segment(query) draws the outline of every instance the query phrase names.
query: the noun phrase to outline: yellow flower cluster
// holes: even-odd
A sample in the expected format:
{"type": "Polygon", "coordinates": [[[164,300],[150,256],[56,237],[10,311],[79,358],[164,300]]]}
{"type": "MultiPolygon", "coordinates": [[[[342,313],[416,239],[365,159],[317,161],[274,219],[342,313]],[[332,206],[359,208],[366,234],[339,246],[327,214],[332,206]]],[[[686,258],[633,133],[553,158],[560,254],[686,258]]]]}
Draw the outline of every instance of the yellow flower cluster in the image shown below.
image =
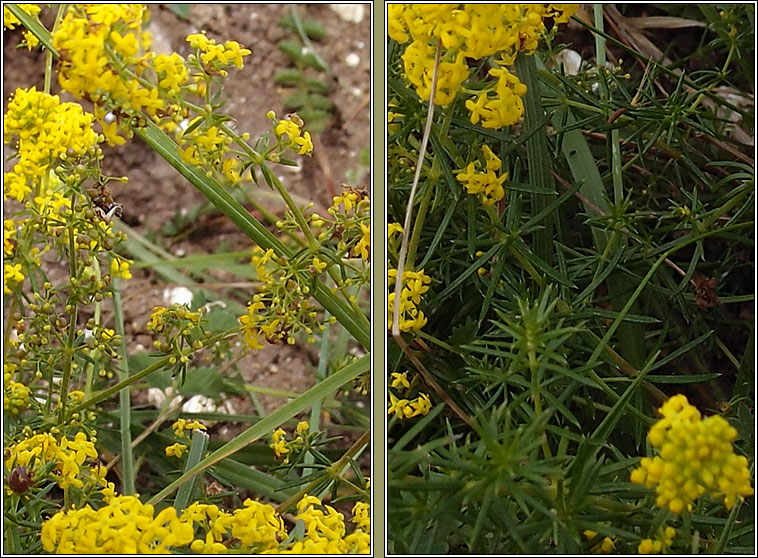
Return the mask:
{"type": "MultiPolygon", "coordinates": [[[[390,400],[388,406],[388,414],[394,413],[400,419],[412,418],[418,416],[425,416],[431,409],[431,402],[429,396],[423,393],[419,393],[417,397],[413,399],[399,399],[394,393],[390,392],[390,400]]],[[[407,372],[401,373],[391,373],[392,378],[391,387],[404,392],[411,391],[411,384],[407,377],[407,372]]]]}
{"type": "Polygon", "coordinates": [[[150,320],[147,325],[147,329],[157,333],[161,333],[174,328],[181,330],[189,325],[198,325],[200,321],[203,313],[190,311],[185,305],[179,304],[174,304],[171,308],[159,306],[153,308],[150,316],[150,320]]]}
{"type": "MultiPolygon", "coordinates": [[[[240,175],[242,164],[231,148],[234,139],[221,128],[215,125],[207,125],[204,116],[198,116],[190,122],[185,133],[179,127],[176,134],[177,140],[180,145],[179,154],[185,162],[200,166],[207,165],[227,179],[230,185],[235,186],[250,176],[249,170],[240,175]],[[199,121],[203,124],[198,126],[199,121]]],[[[243,139],[248,136],[244,133],[243,139]]]]}
{"type": "Polygon", "coordinates": [[[439,68],[435,104],[446,105],[453,101],[470,74],[466,59],[479,59],[499,54],[498,67],[490,74],[499,78],[494,93],[489,85],[479,94],[477,102],[468,101],[467,106],[472,112],[472,123],[478,122],[481,116],[485,127],[496,128],[517,122],[523,113],[521,98],[527,89],[502,66],[512,65],[518,52],[533,53],[544,28],[543,18],[553,18],[556,23],[566,22],[579,5],[507,4],[391,4],[388,9],[388,35],[399,43],[410,42],[402,56],[405,76],[423,100],[429,100],[430,96],[435,50],[438,43],[444,49],[439,68]]]}
{"type": "Polygon", "coordinates": [[[465,171],[457,172],[456,179],[464,185],[468,193],[475,195],[479,195],[482,202],[485,206],[491,206],[504,197],[505,193],[502,185],[507,178],[508,173],[503,173],[498,176],[495,172],[500,170],[502,165],[501,161],[486,144],[481,147],[485,160],[485,172],[477,172],[479,165],[478,161],[469,163],[465,171]]]}
{"type": "Polygon", "coordinates": [[[166,103],[160,98],[158,89],[144,85],[140,78],[151,57],[151,53],[145,51],[150,48],[151,38],[149,33],[140,29],[148,16],[146,8],[139,4],[90,4],[86,5],[72,5],[53,35],[53,45],[61,53],[59,79],[62,89],[81,99],[91,99],[95,104],[95,115],[109,144],[118,145],[125,143],[125,139],[117,134],[119,129],[131,138],[131,129],[127,126],[119,126],[119,120],[123,115],[140,113],[144,110],[153,117],[166,103]],[[115,71],[114,68],[134,68],[131,72],[115,71]]]}
{"type": "MultiPolygon", "coordinates": [[[[3,10],[3,27],[6,29],[15,29],[15,26],[22,24],[4,5],[3,10]]],[[[41,10],[40,6],[33,4],[18,4],[18,7],[31,16],[37,15],[41,10]]]]}
{"type": "Polygon", "coordinates": [[[171,355],[170,360],[171,364],[179,363],[184,366],[191,358],[183,352],[189,347],[196,349],[202,348],[202,340],[205,335],[203,316],[203,311],[192,311],[184,304],[175,303],[170,307],[154,307],[151,313],[150,319],[146,326],[147,330],[158,335],[152,345],[162,353],[171,355]]]}
{"type": "Polygon", "coordinates": [[[50,469],[49,464],[54,464],[48,474],[50,478],[56,481],[61,488],[66,489],[71,486],[81,489],[85,487],[105,486],[105,477],[107,470],[102,466],[93,464],[98,455],[94,446],[95,438],[90,438],[83,432],[78,432],[72,439],[66,436],[57,437],[49,433],[34,434],[17,443],[5,447],[5,465],[8,471],[18,467],[23,467],[37,475],[42,476],[50,469]]]}
{"type": "Polygon", "coordinates": [[[208,72],[217,72],[223,76],[228,75],[224,68],[234,65],[239,69],[243,69],[243,57],[252,54],[250,50],[241,46],[237,41],[227,41],[223,44],[218,44],[215,40],[207,38],[205,31],[187,36],[186,41],[189,42],[191,47],[200,51],[200,59],[208,72]]]}
{"type": "Polygon", "coordinates": [[[486,89],[480,92],[475,100],[471,99],[467,100],[465,104],[470,113],[470,120],[473,125],[481,122],[482,127],[490,129],[497,129],[514,124],[520,121],[523,115],[524,107],[521,97],[525,95],[527,90],[526,86],[522,84],[518,78],[505,67],[497,67],[489,70],[489,75],[498,78],[494,89],[486,89]]]}
{"type": "Polygon", "coordinates": [[[273,330],[278,326],[278,321],[275,320],[265,326],[262,322],[265,318],[258,313],[265,308],[265,304],[259,300],[248,303],[247,313],[238,319],[241,326],[244,337],[248,346],[252,349],[260,349],[264,347],[262,343],[262,337],[268,334],[273,335],[280,335],[273,330]]]}
{"type": "Polygon", "coordinates": [[[283,463],[289,463],[289,454],[296,452],[303,447],[304,441],[303,436],[306,435],[310,427],[308,421],[300,421],[296,427],[295,433],[296,437],[292,440],[287,440],[285,429],[279,428],[272,433],[272,442],[269,447],[273,448],[276,459],[278,460],[284,457],[283,463]]]}
{"type": "MultiPolygon", "coordinates": [[[[14,29],[16,25],[20,25],[21,23],[4,5],[3,10],[3,25],[4,29],[14,29]]],[[[29,31],[25,30],[23,33],[26,45],[29,50],[39,44],[39,41],[35,35],[29,31]]],[[[31,16],[36,16],[41,10],[40,6],[33,4],[18,4],[18,7],[31,16]]]]}
{"type": "Polygon", "coordinates": [[[182,514],[182,520],[207,525],[207,532],[204,538],[194,540],[190,546],[192,552],[208,554],[229,552],[232,541],[224,541],[224,536],[230,534],[232,539],[236,539],[240,548],[249,549],[255,553],[276,553],[279,547],[279,541],[286,540],[288,535],[282,519],[273,507],[247,498],[242,508],[236,509],[231,513],[220,510],[217,506],[193,502],[182,514]]]}
{"type": "MultiPolygon", "coordinates": [[[[182,86],[204,97],[207,88],[205,82],[209,76],[227,75],[225,68],[233,66],[243,68],[243,57],[251,53],[234,40],[219,45],[203,33],[192,34],[186,39],[195,50],[188,64],[178,53],[158,54],[150,50],[151,34],[140,29],[149,16],[146,8],[138,4],[100,4],[96,5],[73,5],[53,35],[53,44],[61,54],[59,80],[62,88],[79,98],[89,99],[95,103],[94,114],[109,145],[121,145],[126,141],[119,131],[127,137],[132,135],[131,126],[139,124],[143,111],[169,130],[182,129],[176,125],[189,113],[178,104],[182,86]],[[195,84],[186,85],[191,76],[195,84]],[[190,67],[197,71],[190,76],[190,67]]],[[[201,145],[207,148],[230,142],[213,126],[197,133],[201,145]]],[[[234,178],[232,159],[225,161],[224,174],[234,178]]],[[[192,153],[185,148],[183,154],[184,160],[196,161],[192,153]]],[[[218,167],[223,167],[219,156],[218,167]]]]}
{"type": "Polygon", "coordinates": [[[661,535],[654,539],[646,538],[641,541],[638,546],[638,554],[659,554],[671,547],[677,531],[672,527],[668,526],[663,529],[661,535]]]}
{"type": "MultiPolygon", "coordinates": [[[[339,231],[341,238],[336,249],[341,253],[348,252],[355,257],[359,257],[367,263],[370,259],[371,232],[370,225],[370,201],[365,192],[347,187],[340,195],[333,197],[332,204],[328,211],[335,219],[334,224],[336,228],[333,232],[339,231]],[[345,208],[343,212],[340,205],[345,208]]],[[[329,233],[322,233],[320,239],[326,239],[329,233]]]]}
{"type": "Polygon", "coordinates": [[[631,481],[649,488],[655,487],[657,496],[656,504],[662,508],[668,507],[671,512],[679,515],[685,508],[691,509],[693,500],[705,494],[722,499],[726,508],[731,509],[737,500],[755,494],[751,485],[747,459],[734,453],[732,444],[738,433],[724,418],[714,415],[701,420],[700,412],[687,401],[686,397],[680,394],[670,398],[658,411],[662,418],[651,427],[648,437],[652,446],[658,450],[660,455],[653,458],[643,458],[639,468],[631,472],[631,481]]]}
{"type": "Polygon", "coordinates": [[[295,521],[300,520],[305,523],[305,536],[302,540],[298,540],[278,552],[282,554],[370,554],[370,521],[368,504],[358,503],[353,507],[354,521],[360,527],[346,537],[346,530],[343,515],[331,506],[324,504],[315,496],[305,495],[296,506],[299,512],[295,517],[295,521]]]}
{"type": "Polygon", "coordinates": [[[10,294],[17,287],[21,285],[24,280],[24,276],[22,272],[22,265],[19,263],[15,264],[7,263],[4,266],[4,278],[3,289],[5,294],[10,294]]]}
{"type": "Polygon", "coordinates": [[[12,415],[16,416],[29,406],[30,398],[32,394],[31,390],[25,385],[19,382],[13,381],[10,373],[6,372],[4,375],[4,409],[12,415]]]}
{"type": "Polygon", "coordinates": [[[117,278],[128,279],[133,278],[130,269],[130,261],[120,257],[114,256],[111,261],[110,270],[111,276],[117,278]]]}
{"type": "MultiPolygon", "coordinates": [[[[173,423],[172,427],[174,435],[179,439],[184,440],[190,439],[190,435],[196,430],[206,431],[206,426],[196,420],[190,421],[181,418],[173,423]]],[[[180,459],[188,447],[185,443],[177,442],[165,448],[165,454],[170,457],[174,456],[180,459]]]]}
{"type": "Polygon", "coordinates": [[[196,420],[189,421],[185,419],[180,418],[172,424],[173,433],[177,438],[189,439],[187,432],[191,434],[196,430],[200,430],[204,431],[207,430],[206,426],[200,422],[196,420]]]}
{"type": "MultiPolygon", "coordinates": [[[[428,291],[431,278],[424,274],[423,270],[417,271],[403,271],[403,286],[401,291],[399,329],[403,331],[419,330],[428,322],[422,311],[418,309],[422,295],[428,291]]],[[[395,299],[394,284],[397,277],[397,269],[388,268],[388,287],[390,291],[388,295],[388,329],[392,329],[392,324],[395,299]]]]}
{"type": "MultiPolygon", "coordinates": [[[[334,197],[333,205],[327,210],[333,219],[313,213],[307,217],[313,229],[319,232],[320,250],[319,254],[303,252],[297,257],[290,259],[277,257],[273,249],[254,248],[251,262],[255,267],[261,285],[258,292],[249,304],[247,313],[239,318],[247,344],[252,349],[264,348],[263,340],[273,343],[285,341],[289,344],[295,344],[295,334],[301,331],[306,334],[309,344],[315,341],[314,332],[325,330],[316,306],[312,304],[309,295],[313,277],[324,272],[331,261],[344,261],[344,268],[355,272],[338,283],[334,289],[369,283],[368,266],[361,263],[370,260],[370,202],[365,193],[349,188],[341,195],[334,197]],[[322,252],[330,255],[326,262],[320,257],[322,252]],[[335,242],[334,251],[329,244],[330,240],[335,242]],[[357,264],[348,258],[360,258],[357,264]]],[[[276,222],[280,229],[299,230],[299,226],[289,211],[287,220],[276,222]]],[[[351,292],[347,296],[356,297],[351,292]]]]}
{"type": "Polygon", "coordinates": [[[261,554],[370,553],[370,524],[368,504],[357,503],[353,509],[353,521],[359,527],[347,536],[343,516],[330,506],[322,504],[317,497],[305,495],[298,505],[295,520],[302,520],[305,525],[305,535],[300,539],[290,540],[282,518],[271,505],[247,499],[243,503],[243,507],[227,512],[212,504],[193,502],[179,515],[171,505],[156,514],[153,505],[144,504],[135,496],[116,495],[111,484],[103,493],[107,504],[96,510],[87,505],[83,508],[60,511],[43,523],[41,534],[43,549],[61,554],[152,554],[173,552],[213,554],[232,553],[261,554]]]}
{"type": "MultiPolygon", "coordinates": [[[[591,549],[593,553],[600,554],[610,554],[615,548],[615,544],[611,538],[606,536],[602,540],[602,541],[594,545],[591,549]]],[[[590,530],[585,530],[583,533],[586,539],[591,540],[597,536],[597,532],[590,530]]]]}
{"type": "Polygon", "coordinates": [[[57,167],[63,159],[71,159],[83,156],[89,152],[96,146],[98,139],[92,128],[93,116],[84,112],[79,104],[71,103],[60,103],[59,97],[40,92],[34,86],[30,89],[17,89],[8,106],[3,123],[6,144],[17,138],[16,148],[18,161],[10,172],[4,174],[4,199],[13,198],[20,202],[27,200],[33,190],[37,195],[44,194],[48,183],[49,172],[57,167]]]}
{"type": "Polygon", "coordinates": [[[194,537],[194,529],[192,523],[178,519],[175,508],[167,507],[156,515],[152,505],[142,503],[137,496],[114,496],[106,497],[108,504],[95,511],[88,505],[80,509],[70,509],[58,512],[42,524],[41,541],[45,551],[63,554],[107,554],[166,553],[174,548],[183,547],[191,543],[194,537]]]}
{"type": "Polygon", "coordinates": [[[269,115],[276,123],[274,131],[277,138],[281,143],[301,155],[312,155],[313,147],[310,134],[308,131],[303,132],[301,129],[304,124],[302,120],[296,115],[288,115],[287,118],[277,121],[274,113],[270,111],[269,115]]]}

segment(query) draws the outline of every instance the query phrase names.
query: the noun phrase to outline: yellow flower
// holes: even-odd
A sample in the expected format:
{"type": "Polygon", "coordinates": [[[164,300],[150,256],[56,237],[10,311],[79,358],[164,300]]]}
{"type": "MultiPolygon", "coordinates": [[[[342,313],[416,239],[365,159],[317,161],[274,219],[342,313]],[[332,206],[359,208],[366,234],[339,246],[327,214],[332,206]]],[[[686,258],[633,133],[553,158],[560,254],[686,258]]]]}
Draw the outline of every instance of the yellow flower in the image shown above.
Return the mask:
{"type": "Polygon", "coordinates": [[[313,150],[313,145],[311,139],[310,133],[307,131],[305,131],[302,136],[294,139],[294,143],[298,146],[297,154],[304,155],[310,155],[313,150]]]}
{"type": "Polygon", "coordinates": [[[340,204],[343,204],[346,212],[350,211],[355,204],[357,203],[358,199],[358,194],[354,192],[347,190],[341,195],[333,197],[333,201],[332,208],[336,210],[340,204]]]}
{"type": "Polygon", "coordinates": [[[287,463],[288,459],[285,454],[289,453],[289,449],[286,444],[285,434],[287,433],[283,429],[279,428],[273,433],[272,437],[273,441],[270,446],[274,451],[276,459],[280,459],[281,457],[285,457],[285,463],[287,463]]]}
{"type": "Polygon", "coordinates": [[[171,553],[171,549],[177,549],[189,545],[194,537],[194,527],[191,521],[181,520],[173,507],[169,506],[156,515],[152,505],[142,503],[137,496],[116,495],[111,488],[105,505],[94,511],[88,504],[82,508],[61,510],[43,523],[40,536],[43,548],[48,552],[63,554],[120,554],[171,553]]]}
{"type": "MultiPolygon", "coordinates": [[[[7,29],[14,29],[16,25],[22,24],[4,5],[3,10],[3,27],[7,29]]],[[[41,7],[34,4],[18,4],[17,6],[29,15],[32,16],[36,16],[41,11],[41,7]]]]}
{"type": "Polygon", "coordinates": [[[181,458],[182,454],[187,450],[188,446],[180,443],[176,443],[172,445],[165,448],[165,454],[168,456],[176,456],[177,458],[181,458]]]}
{"type": "Polygon", "coordinates": [[[500,159],[494,154],[488,146],[482,144],[482,149],[485,159],[486,172],[482,172],[476,171],[480,162],[470,162],[464,171],[459,171],[456,175],[457,180],[464,185],[468,193],[476,195],[480,195],[480,199],[485,206],[490,206],[503,198],[505,194],[504,189],[502,185],[507,178],[508,174],[504,173],[499,176],[494,172],[500,169],[502,164],[500,159]]]}
{"type": "Polygon", "coordinates": [[[318,274],[322,273],[327,266],[327,262],[323,262],[316,256],[314,256],[312,260],[312,265],[316,272],[318,274]]]}
{"type": "Polygon", "coordinates": [[[256,313],[266,306],[261,302],[254,302],[248,305],[248,314],[242,316],[238,319],[241,325],[245,339],[249,347],[253,349],[260,349],[264,346],[260,340],[260,333],[257,326],[257,318],[256,313]]]}
{"type": "Polygon", "coordinates": [[[363,260],[368,261],[370,254],[370,242],[371,238],[370,231],[370,225],[360,222],[361,232],[362,230],[362,236],[357,245],[353,249],[353,255],[359,255],[363,260]]]}
{"type": "Polygon", "coordinates": [[[658,450],[659,455],[651,459],[646,457],[641,460],[640,467],[631,473],[630,481],[657,490],[656,506],[667,508],[674,514],[679,514],[686,508],[691,510],[694,499],[706,494],[722,499],[726,508],[731,509],[737,500],[755,493],[751,485],[747,459],[734,453],[732,444],[738,433],[724,418],[714,415],[701,420],[699,411],[689,403],[684,395],[676,395],[665,402],[658,412],[663,417],[651,427],[648,437],[652,446],[658,450]]]}
{"type": "Polygon", "coordinates": [[[28,387],[21,383],[15,381],[11,381],[7,377],[4,383],[4,409],[12,415],[18,415],[29,406],[29,403],[32,392],[28,387]]]}
{"type": "Polygon", "coordinates": [[[130,262],[115,255],[111,261],[110,272],[111,270],[111,274],[114,278],[118,278],[129,279],[133,277],[130,271],[130,262]]]}
{"type": "Polygon", "coordinates": [[[4,290],[5,294],[10,294],[13,287],[14,289],[24,281],[24,276],[21,271],[22,267],[21,263],[15,264],[6,264],[4,266],[4,290]]]}
{"type": "MultiPolygon", "coordinates": [[[[425,325],[427,320],[422,311],[419,310],[417,305],[421,302],[421,295],[428,291],[428,285],[432,279],[425,275],[422,269],[418,271],[404,271],[403,280],[404,285],[401,291],[400,311],[400,320],[399,327],[401,331],[419,330],[425,325]]],[[[397,270],[389,268],[388,273],[388,287],[391,291],[388,295],[388,329],[392,328],[392,322],[394,315],[395,294],[393,285],[397,275],[397,270]]]]}
{"type": "Polygon", "coordinates": [[[279,137],[286,135],[291,142],[300,136],[300,127],[296,123],[289,119],[283,119],[278,122],[275,128],[275,134],[279,137]]]}
{"type": "MultiPolygon", "coordinates": [[[[599,543],[595,544],[592,548],[592,552],[598,554],[608,554],[612,552],[615,548],[615,544],[610,537],[606,537],[599,543]]],[[[597,532],[590,530],[585,530],[583,533],[586,539],[590,540],[595,538],[597,536],[597,532]]]]}
{"type": "Polygon", "coordinates": [[[387,227],[388,235],[388,239],[392,238],[394,234],[403,232],[403,227],[400,225],[396,223],[388,223],[387,227]]]}
{"type": "Polygon", "coordinates": [[[641,541],[638,546],[638,554],[658,554],[671,547],[677,531],[674,528],[669,526],[664,528],[656,537],[655,539],[646,538],[641,541]]]}
{"type": "Polygon", "coordinates": [[[406,389],[410,389],[410,384],[407,378],[407,372],[400,373],[394,372],[390,374],[393,379],[391,383],[391,387],[396,388],[403,387],[406,389]]]}
{"type": "Polygon", "coordinates": [[[407,399],[398,399],[394,394],[390,393],[390,400],[387,413],[390,414],[395,413],[396,417],[400,419],[406,418],[406,408],[409,408],[409,413],[413,411],[408,407],[408,403],[409,403],[407,399]]]}

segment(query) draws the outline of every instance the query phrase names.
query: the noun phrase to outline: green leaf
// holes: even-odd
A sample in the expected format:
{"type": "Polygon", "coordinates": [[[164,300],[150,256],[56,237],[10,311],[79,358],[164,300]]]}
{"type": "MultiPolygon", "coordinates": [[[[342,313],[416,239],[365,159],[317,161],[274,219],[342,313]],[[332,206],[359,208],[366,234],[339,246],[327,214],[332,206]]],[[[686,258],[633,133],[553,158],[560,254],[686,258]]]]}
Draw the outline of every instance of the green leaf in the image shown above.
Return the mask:
{"type": "Polygon", "coordinates": [[[170,3],[166,5],[172,13],[173,12],[177,17],[186,21],[191,21],[191,4],[176,4],[170,3]]]}
{"type": "MultiPolygon", "coordinates": [[[[315,40],[322,40],[327,37],[327,33],[324,27],[319,21],[310,19],[304,19],[301,21],[303,29],[308,37],[309,38],[315,40]]],[[[285,14],[279,21],[279,25],[290,30],[297,31],[297,26],[293,17],[291,14],[285,14]]]]}

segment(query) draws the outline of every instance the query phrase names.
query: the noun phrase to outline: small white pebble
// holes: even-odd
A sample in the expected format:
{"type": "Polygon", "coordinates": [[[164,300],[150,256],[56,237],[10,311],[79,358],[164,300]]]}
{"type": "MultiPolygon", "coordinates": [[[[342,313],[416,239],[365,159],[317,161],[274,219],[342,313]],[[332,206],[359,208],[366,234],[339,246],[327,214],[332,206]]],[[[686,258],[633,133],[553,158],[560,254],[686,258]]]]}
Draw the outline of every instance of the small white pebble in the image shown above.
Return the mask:
{"type": "Polygon", "coordinates": [[[350,67],[357,67],[360,62],[360,56],[356,53],[350,53],[346,56],[345,60],[346,64],[350,67]]]}
{"type": "Polygon", "coordinates": [[[182,407],[183,412],[188,413],[215,412],[216,410],[216,405],[212,399],[198,394],[189,399],[182,407]]]}
{"type": "Polygon", "coordinates": [[[148,403],[157,409],[161,408],[166,399],[166,394],[161,388],[153,387],[148,389],[147,395],[148,403]]]}
{"type": "Polygon", "coordinates": [[[581,56],[577,51],[570,49],[564,49],[556,56],[556,60],[563,65],[564,71],[566,75],[578,75],[582,62],[581,56]]]}
{"type": "Polygon", "coordinates": [[[357,87],[353,87],[351,92],[354,96],[358,97],[362,96],[363,92],[361,88],[357,87]]]}
{"type": "Polygon", "coordinates": [[[164,289],[163,294],[164,301],[169,305],[178,304],[183,305],[181,304],[191,305],[193,294],[191,290],[183,286],[178,286],[164,289]]]}
{"type": "Polygon", "coordinates": [[[353,23],[360,23],[364,16],[364,6],[361,4],[330,4],[330,8],[338,14],[345,21],[353,23]]]}

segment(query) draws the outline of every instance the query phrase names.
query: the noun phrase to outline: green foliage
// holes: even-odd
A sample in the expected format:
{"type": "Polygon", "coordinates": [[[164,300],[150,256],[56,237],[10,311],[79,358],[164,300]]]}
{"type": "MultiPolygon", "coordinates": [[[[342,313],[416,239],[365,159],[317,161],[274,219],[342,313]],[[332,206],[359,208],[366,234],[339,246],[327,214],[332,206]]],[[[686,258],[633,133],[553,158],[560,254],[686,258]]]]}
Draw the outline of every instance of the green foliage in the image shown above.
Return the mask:
{"type": "Polygon", "coordinates": [[[330,122],[333,105],[328,96],[332,88],[327,76],[328,67],[309,39],[320,40],[326,37],[326,32],[319,23],[308,19],[300,19],[296,7],[292,7],[290,14],[280,20],[279,25],[296,33],[299,40],[291,39],[284,39],[277,44],[277,48],[287,55],[294,67],[278,69],[273,78],[276,84],[296,89],[283,99],[284,110],[297,112],[305,123],[305,128],[314,133],[322,132],[330,122]]]}
{"type": "MultiPolygon", "coordinates": [[[[387,374],[409,371],[431,395],[435,410],[422,419],[389,420],[388,459],[389,542],[392,553],[586,554],[607,535],[615,542],[615,552],[635,553],[642,538],[654,538],[665,523],[678,529],[672,552],[707,552],[721,544],[731,552],[752,551],[754,497],[728,512],[718,500],[702,498],[682,517],[656,507],[653,491],[630,482],[630,472],[650,450],[645,441],[657,407],[671,395],[685,392],[705,416],[730,410],[739,454],[754,456],[752,313],[753,289],[754,168],[751,152],[729,133],[728,111],[741,111],[747,128],[755,115],[710,92],[719,86],[752,83],[752,71],[732,63],[747,57],[753,9],[743,5],[712,21],[702,41],[716,51],[704,61],[710,68],[692,72],[661,65],[604,34],[610,49],[624,49],[624,66],[610,71],[587,60],[577,76],[565,75],[554,60],[559,47],[536,53],[534,63],[516,63],[520,80],[528,85],[525,122],[509,129],[491,130],[470,124],[462,93],[449,106],[437,107],[416,196],[407,269],[421,269],[433,279],[420,307],[429,320],[411,344],[414,355],[474,425],[467,426],[417,372],[418,366],[389,339],[387,374]],[[476,157],[483,143],[491,148],[508,172],[505,203],[487,209],[454,176],[476,157]]],[[[403,224],[427,109],[404,79],[400,57],[404,46],[388,41],[388,93],[393,120],[388,137],[388,221],[403,224]]],[[[390,241],[390,266],[396,267],[397,250],[390,241]]],[[[483,75],[482,68],[471,68],[472,75],[483,75]]]]}

